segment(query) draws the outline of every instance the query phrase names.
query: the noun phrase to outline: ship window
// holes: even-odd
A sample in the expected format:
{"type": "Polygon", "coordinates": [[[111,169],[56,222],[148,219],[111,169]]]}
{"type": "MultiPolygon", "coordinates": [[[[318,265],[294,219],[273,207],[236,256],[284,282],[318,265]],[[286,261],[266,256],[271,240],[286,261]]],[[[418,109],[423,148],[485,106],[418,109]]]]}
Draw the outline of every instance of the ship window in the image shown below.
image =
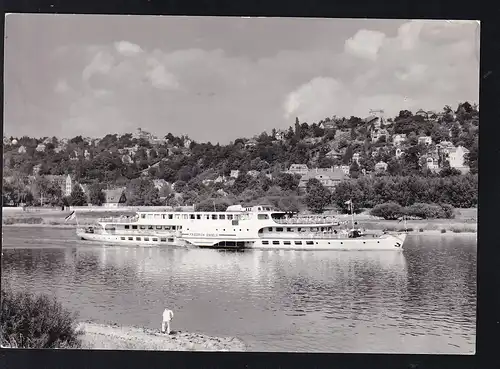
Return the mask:
{"type": "Polygon", "coordinates": [[[298,227],[297,230],[299,233],[301,231],[301,227],[298,227]]]}
{"type": "Polygon", "coordinates": [[[258,219],[261,220],[269,219],[269,216],[266,214],[258,214],[258,219]]]}
{"type": "Polygon", "coordinates": [[[128,237],[128,240],[133,240],[133,237],[128,237]]]}
{"type": "Polygon", "coordinates": [[[271,231],[273,230],[273,227],[269,227],[268,230],[271,231]]]}
{"type": "Polygon", "coordinates": [[[295,241],[295,245],[302,245],[302,241],[295,241]]]}
{"type": "Polygon", "coordinates": [[[279,245],[279,241],[273,241],[273,245],[279,245]]]}
{"type": "Polygon", "coordinates": [[[306,241],[306,244],[308,245],[312,245],[315,243],[312,241],[306,241]]]}
{"type": "Polygon", "coordinates": [[[284,241],[284,245],[289,245],[292,243],[289,241],[284,241]]]}
{"type": "Polygon", "coordinates": [[[136,240],[139,241],[141,240],[141,237],[136,237],[136,240]]]}
{"type": "Polygon", "coordinates": [[[172,238],[168,238],[168,242],[174,242],[174,239],[172,238]]]}
{"type": "Polygon", "coordinates": [[[225,215],[221,214],[220,216],[219,214],[219,219],[224,220],[225,219],[225,215]]]}
{"type": "Polygon", "coordinates": [[[158,230],[161,230],[162,228],[162,226],[156,226],[157,231],[158,230]]]}
{"type": "Polygon", "coordinates": [[[152,238],[152,241],[158,241],[158,238],[152,238]]]}
{"type": "Polygon", "coordinates": [[[179,225],[177,229],[182,229],[182,225],[179,225]]]}
{"type": "Polygon", "coordinates": [[[168,214],[168,219],[173,219],[173,214],[168,214]]]}
{"type": "Polygon", "coordinates": [[[137,229],[137,225],[133,225],[132,228],[133,229],[137,230],[135,229],[137,229]]]}
{"type": "Polygon", "coordinates": [[[233,226],[237,226],[238,224],[238,220],[232,220],[232,224],[233,226]]]}
{"type": "Polygon", "coordinates": [[[166,242],[167,239],[165,238],[160,238],[161,243],[162,242],[166,242]]]}
{"type": "Polygon", "coordinates": [[[212,215],[212,220],[216,220],[217,219],[217,215],[212,215]]]}
{"type": "Polygon", "coordinates": [[[190,214],[190,219],[195,219],[195,214],[190,214]]]}
{"type": "Polygon", "coordinates": [[[222,230],[225,231],[225,229],[222,230]]]}
{"type": "Polygon", "coordinates": [[[150,224],[148,227],[149,230],[152,230],[153,228],[152,224],[151,226],[150,224]]]}
{"type": "Polygon", "coordinates": [[[166,215],[164,213],[162,216],[162,219],[165,219],[166,217],[166,215]]]}
{"type": "Polygon", "coordinates": [[[149,237],[144,237],[144,241],[149,241],[149,237]]]}
{"type": "Polygon", "coordinates": [[[188,219],[189,218],[188,214],[183,214],[183,219],[188,219]]]}
{"type": "Polygon", "coordinates": [[[259,229],[258,233],[261,234],[259,233],[263,233],[263,229],[259,229]]]}
{"type": "Polygon", "coordinates": [[[199,220],[201,220],[201,215],[199,214],[197,214],[196,218],[199,220]]]}
{"type": "Polygon", "coordinates": [[[125,240],[126,238],[125,237],[121,237],[121,240],[125,240]]]}
{"type": "Polygon", "coordinates": [[[233,215],[227,215],[227,219],[230,220],[234,219],[233,218],[233,215]]]}
{"type": "Polygon", "coordinates": [[[267,241],[262,241],[263,246],[264,245],[268,245],[270,243],[267,241]]]}
{"type": "Polygon", "coordinates": [[[145,214],[141,214],[141,218],[144,219],[145,219],[145,214]]]}
{"type": "Polygon", "coordinates": [[[287,232],[293,232],[292,228],[287,228],[287,232]]]}
{"type": "Polygon", "coordinates": [[[175,214],[175,219],[180,219],[180,214],[175,214]]]}
{"type": "Polygon", "coordinates": [[[125,229],[129,229],[129,225],[125,225],[125,227],[124,225],[125,229]]]}
{"type": "Polygon", "coordinates": [[[140,228],[142,230],[146,229],[144,225],[141,225],[140,228]]]}
{"type": "Polygon", "coordinates": [[[283,230],[283,228],[279,227],[277,227],[276,230],[278,232],[282,232],[283,230]]]}
{"type": "Polygon", "coordinates": [[[160,219],[161,215],[162,214],[155,214],[154,217],[156,219],[160,219]]]}

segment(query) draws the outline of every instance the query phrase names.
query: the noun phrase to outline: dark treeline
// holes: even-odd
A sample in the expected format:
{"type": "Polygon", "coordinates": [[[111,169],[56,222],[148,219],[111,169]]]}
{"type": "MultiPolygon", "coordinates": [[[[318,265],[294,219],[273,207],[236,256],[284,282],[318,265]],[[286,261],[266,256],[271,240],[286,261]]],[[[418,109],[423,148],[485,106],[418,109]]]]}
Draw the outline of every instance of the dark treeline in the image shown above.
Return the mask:
{"type": "Polygon", "coordinates": [[[477,207],[478,195],[478,176],[471,174],[458,176],[440,177],[398,176],[372,177],[365,177],[357,179],[353,179],[340,183],[336,188],[332,196],[333,202],[339,207],[346,210],[347,206],[344,202],[352,198],[356,209],[372,208],[376,205],[394,201],[402,206],[407,206],[419,203],[447,204],[459,208],[477,207]]]}

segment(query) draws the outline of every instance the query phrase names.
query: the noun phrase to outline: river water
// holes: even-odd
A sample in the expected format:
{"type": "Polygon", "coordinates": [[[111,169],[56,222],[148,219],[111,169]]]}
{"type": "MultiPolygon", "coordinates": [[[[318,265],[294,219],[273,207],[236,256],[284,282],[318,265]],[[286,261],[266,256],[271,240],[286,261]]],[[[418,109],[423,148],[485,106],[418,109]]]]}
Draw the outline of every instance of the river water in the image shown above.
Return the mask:
{"type": "Polygon", "coordinates": [[[160,328],[162,311],[166,306],[174,311],[173,329],[224,336],[237,336],[246,343],[250,351],[275,351],[377,353],[475,353],[476,293],[476,260],[477,244],[475,236],[408,236],[404,252],[286,251],[268,251],[252,250],[241,252],[198,249],[170,249],[92,245],[75,239],[74,230],[31,227],[5,227],[3,232],[2,283],[8,282],[14,289],[54,295],[67,307],[78,312],[81,320],[160,328]]]}

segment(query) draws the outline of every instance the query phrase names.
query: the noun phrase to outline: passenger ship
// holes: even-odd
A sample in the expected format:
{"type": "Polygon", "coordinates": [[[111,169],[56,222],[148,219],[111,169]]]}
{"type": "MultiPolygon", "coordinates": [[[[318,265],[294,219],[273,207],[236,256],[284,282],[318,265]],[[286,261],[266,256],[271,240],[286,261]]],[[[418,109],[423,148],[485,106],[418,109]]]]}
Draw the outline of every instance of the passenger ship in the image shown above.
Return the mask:
{"type": "Polygon", "coordinates": [[[149,245],[191,247],[281,249],[306,250],[401,250],[406,238],[406,233],[375,235],[363,234],[359,229],[347,228],[333,218],[321,216],[300,216],[296,213],[280,211],[268,206],[243,207],[239,205],[228,206],[226,212],[139,212],[133,217],[127,217],[100,219],[95,226],[84,228],[77,228],[77,236],[84,240],[127,245],[149,245]]]}

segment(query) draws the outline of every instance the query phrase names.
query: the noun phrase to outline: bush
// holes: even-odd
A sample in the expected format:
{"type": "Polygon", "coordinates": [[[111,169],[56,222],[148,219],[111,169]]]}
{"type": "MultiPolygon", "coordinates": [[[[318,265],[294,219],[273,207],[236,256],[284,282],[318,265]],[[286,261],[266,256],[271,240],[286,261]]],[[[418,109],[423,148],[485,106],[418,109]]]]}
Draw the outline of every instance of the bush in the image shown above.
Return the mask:
{"type": "Polygon", "coordinates": [[[398,204],[393,202],[389,202],[377,205],[370,211],[370,215],[383,218],[386,220],[395,220],[399,218],[404,215],[404,208],[398,204]]]}
{"type": "Polygon", "coordinates": [[[447,204],[443,205],[429,204],[420,203],[416,203],[406,208],[406,214],[411,217],[417,217],[423,219],[449,219],[454,217],[454,208],[447,204]]]}
{"type": "Polygon", "coordinates": [[[421,228],[420,227],[419,232],[423,232],[423,229],[421,228]]]}
{"type": "Polygon", "coordinates": [[[1,289],[0,342],[3,346],[25,348],[81,348],[80,334],[84,334],[76,330],[76,315],[64,309],[56,299],[43,295],[35,296],[26,292],[15,293],[5,287],[1,289]]]}
{"type": "Polygon", "coordinates": [[[441,204],[440,206],[442,210],[442,212],[443,218],[447,219],[451,219],[455,218],[455,209],[449,204],[441,204]]]}
{"type": "Polygon", "coordinates": [[[441,229],[441,233],[446,233],[446,229],[441,229]]]}
{"type": "Polygon", "coordinates": [[[42,224],[44,220],[40,217],[35,217],[17,218],[13,218],[9,217],[3,219],[3,224],[7,225],[18,224],[42,224]]]}

